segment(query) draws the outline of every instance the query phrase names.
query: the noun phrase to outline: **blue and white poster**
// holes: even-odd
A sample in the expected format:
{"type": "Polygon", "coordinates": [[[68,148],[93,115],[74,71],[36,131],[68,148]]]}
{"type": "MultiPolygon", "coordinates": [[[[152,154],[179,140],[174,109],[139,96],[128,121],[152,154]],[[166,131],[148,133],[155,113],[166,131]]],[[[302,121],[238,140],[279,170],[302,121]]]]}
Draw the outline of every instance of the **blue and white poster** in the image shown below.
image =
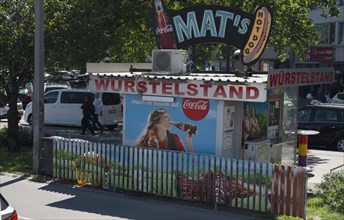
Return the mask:
{"type": "Polygon", "coordinates": [[[123,144],[129,146],[138,146],[171,150],[209,154],[215,154],[216,138],[216,123],[217,101],[205,99],[183,98],[171,98],[172,102],[151,101],[143,100],[141,95],[125,95],[125,103],[126,113],[124,131],[123,144]]]}

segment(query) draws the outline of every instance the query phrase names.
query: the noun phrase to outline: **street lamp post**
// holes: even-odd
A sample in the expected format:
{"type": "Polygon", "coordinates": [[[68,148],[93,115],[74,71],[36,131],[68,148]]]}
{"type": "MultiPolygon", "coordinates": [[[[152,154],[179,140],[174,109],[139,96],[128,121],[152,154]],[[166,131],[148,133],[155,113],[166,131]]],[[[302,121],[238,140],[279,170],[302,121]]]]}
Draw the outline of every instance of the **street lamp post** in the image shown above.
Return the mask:
{"type": "Polygon", "coordinates": [[[40,173],[40,157],[41,153],[40,150],[43,145],[42,139],[43,133],[44,111],[43,93],[44,73],[44,26],[43,28],[44,20],[44,13],[43,6],[44,0],[35,0],[35,39],[34,62],[34,84],[33,91],[34,89],[33,102],[33,172],[40,173]]]}

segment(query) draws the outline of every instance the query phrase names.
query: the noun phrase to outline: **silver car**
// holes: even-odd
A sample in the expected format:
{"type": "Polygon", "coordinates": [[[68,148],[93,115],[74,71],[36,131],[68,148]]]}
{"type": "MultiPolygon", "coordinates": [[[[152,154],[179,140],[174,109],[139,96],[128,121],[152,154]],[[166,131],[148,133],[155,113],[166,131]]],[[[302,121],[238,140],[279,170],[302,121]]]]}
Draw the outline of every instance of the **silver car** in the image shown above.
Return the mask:
{"type": "MultiPolygon", "coordinates": [[[[0,120],[3,119],[7,119],[7,113],[9,109],[9,105],[8,104],[5,106],[0,106],[0,120]]],[[[18,100],[17,105],[17,107],[19,119],[20,120],[22,116],[24,111],[23,108],[22,102],[19,101],[21,100],[18,100]]]]}
{"type": "Polygon", "coordinates": [[[9,204],[2,195],[0,192],[0,202],[1,216],[1,220],[18,220],[18,216],[16,210],[12,207],[9,204]]]}
{"type": "Polygon", "coordinates": [[[344,92],[340,92],[338,93],[332,98],[331,103],[333,103],[344,104],[344,92]]]}

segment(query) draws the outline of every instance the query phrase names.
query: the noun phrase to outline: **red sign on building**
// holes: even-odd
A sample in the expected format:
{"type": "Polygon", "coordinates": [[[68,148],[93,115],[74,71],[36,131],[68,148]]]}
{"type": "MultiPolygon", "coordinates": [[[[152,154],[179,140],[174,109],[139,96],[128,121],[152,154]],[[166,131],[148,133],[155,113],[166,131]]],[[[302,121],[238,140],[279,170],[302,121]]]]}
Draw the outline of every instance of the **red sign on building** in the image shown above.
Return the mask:
{"type": "Polygon", "coordinates": [[[318,61],[322,60],[326,60],[330,61],[333,60],[333,55],[334,47],[329,46],[319,47],[314,46],[310,47],[307,55],[307,59],[309,60],[318,61]]]}

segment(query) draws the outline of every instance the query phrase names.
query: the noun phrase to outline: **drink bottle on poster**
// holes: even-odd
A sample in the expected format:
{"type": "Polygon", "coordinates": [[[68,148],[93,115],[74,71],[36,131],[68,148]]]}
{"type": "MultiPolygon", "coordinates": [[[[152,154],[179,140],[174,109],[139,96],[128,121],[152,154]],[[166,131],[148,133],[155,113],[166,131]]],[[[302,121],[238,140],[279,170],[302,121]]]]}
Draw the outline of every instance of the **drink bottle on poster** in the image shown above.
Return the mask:
{"type": "Polygon", "coordinates": [[[156,18],[155,35],[157,40],[158,46],[161,49],[177,49],[176,38],[174,29],[170,18],[167,9],[162,2],[162,0],[153,0],[155,9],[155,20],[156,18]]]}
{"type": "Polygon", "coordinates": [[[189,128],[189,133],[190,135],[195,134],[196,134],[197,130],[197,126],[191,124],[178,122],[172,122],[170,123],[179,129],[184,130],[182,131],[187,131],[189,128]]]}

